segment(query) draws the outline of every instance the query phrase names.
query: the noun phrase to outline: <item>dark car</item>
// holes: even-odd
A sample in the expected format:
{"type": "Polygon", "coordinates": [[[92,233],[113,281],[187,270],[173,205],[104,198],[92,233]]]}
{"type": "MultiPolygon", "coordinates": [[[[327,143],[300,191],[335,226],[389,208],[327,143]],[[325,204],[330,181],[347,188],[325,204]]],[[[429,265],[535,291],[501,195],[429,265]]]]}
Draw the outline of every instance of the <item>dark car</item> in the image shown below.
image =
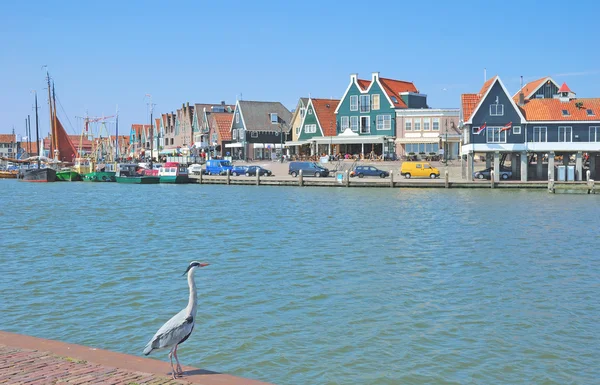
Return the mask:
{"type": "Polygon", "coordinates": [[[247,166],[234,166],[231,171],[231,175],[235,176],[244,175],[245,175],[249,167],[247,166]]]}
{"type": "Polygon", "coordinates": [[[246,171],[245,174],[247,176],[255,176],[257,172],[258,172],[260,176],[270,176],[273,174],[270,170],[263,168],[259,166],[249,166],[246,171]]]}
{"type": "MultiPolygon", "coordinates": [[[[474,178],[479,179],[491,179],[491,170],[493,170],[493,167],[490,167],[483,170],[477,171],[473,173],[474,178]]],[[[512,177],[512,173],[511,169],[505,167],[501,167],[500,176],[501,179],[504,180],[510,179],[512,177]]]]}
{"type": "Polygon", "coordinates": [[[357,177],[362,178],[365,176],[379,176],[380,178],[384,178],[389,176],[389,172],[384,170],[381,170],[375,167],[371,166],[356,166],[350,173],[350,177],[352,177],[359,176],[357,177]]]}
{"type": "Polygon", "coordinates": [[[326,177],[329,175],[329,170],[314,162],[298,161],[294,161],[289,164],[289,173],[293,178],[299,175],[301,170],[302,172],[303,176],[326,177]]]}

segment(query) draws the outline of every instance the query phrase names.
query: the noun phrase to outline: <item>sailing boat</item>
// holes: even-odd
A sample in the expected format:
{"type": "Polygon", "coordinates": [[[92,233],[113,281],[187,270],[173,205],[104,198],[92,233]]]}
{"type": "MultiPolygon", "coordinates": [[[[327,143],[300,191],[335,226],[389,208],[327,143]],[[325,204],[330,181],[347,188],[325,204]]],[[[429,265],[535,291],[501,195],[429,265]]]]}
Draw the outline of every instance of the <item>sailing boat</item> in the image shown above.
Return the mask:
{"type": "MultiPolygon", "coordinates": [[[[50,78],[47,72],[48,93],[49,99],[50,120],[51,128],[51,136],[50,155],[56,162],[71,163],[73,162],[76,156],[77,152],[67,133],[57,116],[55,91],[53,83],[52,86],[52,95],[50,95],[50,78]]],[[[81,176],[76,171],[70,168],[63,168],[55,174],[58,181],[81,181],[81,176]]]]}
{"type": "Polygon", "coordinates": [[[39,152],[37,158],[37,168],[25,169],[23,175],[22,180],[28,182],[56,182],[56,172],[54,169],[47,167],[41,168],[41,164],[40,159],[42,155],[43,149],[43,142],[40,142],[39,137],[38,114],[37,93],[35,93],[36,132],[36,138],[39,152]]]}
{"type": "MultiPolygon", "coordinates": [[[[115,182],[116,169],[113,157],[114,153],[112,140],[108,131],[105,126],[105,122],[101,122],[101,126],[104,130],[100,129],[98,132],[98,138],[94,139],[92,146],[91,159],[92,157],[91,166],[93,170],[91,170],[83,176],[83,181],[100,182],[115,182]]],[[[88,130],[87,126],[90,121],[101,121],[113,117],[112,116],[108,117],[96,118],[90,120],[86,118],[86,131],[88,130]]],[[[118,125],[118,114],[117,116],[117,127],[118,125]]]]}

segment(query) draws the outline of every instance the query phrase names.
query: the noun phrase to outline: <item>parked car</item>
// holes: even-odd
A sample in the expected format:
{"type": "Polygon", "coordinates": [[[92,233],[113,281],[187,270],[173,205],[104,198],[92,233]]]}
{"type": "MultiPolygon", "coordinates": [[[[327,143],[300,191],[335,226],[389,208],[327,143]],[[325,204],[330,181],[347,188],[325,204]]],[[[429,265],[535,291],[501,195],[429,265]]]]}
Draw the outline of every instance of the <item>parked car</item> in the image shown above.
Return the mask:
{"type": "MultiPolygon", "coordinates": [[[[490,167],[483,170],[477,171],[473,173],[473,177],[477,179],[491,179],[491,170],[493,170],[493,167],[490,167]]],[[[502,180],[506,180],[511,178],[512,177],[512,173],[511,169],[505,167],[501,167],[500,170],[500,177],[502,180]]]]}
{"type": "Polygon", "coordinates": [[[200,164],[193,164],[188,167],[188,174],[199,175],[203,172],[202,165],[200,164]]]}
{"type": "Polygon", "coordinates": [[[257,172],[258,172],[260,176],[270,176],[273,174],[270,170],[263,168],[259,166],[249,166],[246,171],[245,174],[247,176],[255,176],[257,172]]]}
{"type": "Polygon", "coordinates": [[[356,166],[350,173],[350,177],[352,177],[359,176],[357,177],[362,178],[365,176],[379,176],[380,178],[384,178],[389,176],[389,172],[387,171],[381,170],[375,167],[371,166],[356,166]]]}
{"type": "Polygon", "coordinates": [[[301,169],[304,176],[312,176],[319,177],[323,176],[325,177],[329,175],[329,169],[325,168],[314,162],[290,162],[289,167],[289,174],[293,177],[298,176],[301,169]]]}
{"type": "Polygon", "coordinates": [[[436,168],[431,166],[429,162],[410,161],[406,161],[402,163],[400,172],[405,178],[418,177],[428,177],[433,179],[440,177],[440,171],[436,168]]]}
{"type": "Polygon", "coordinates": [[[222,175],[226,174],[226,171],[229,170],[231,171],[233,167],[230,161],[226,160],[211,159],[206,162],[206,171],[208,175],[222,175]]]}
{"type": "Polygon", "coordinates": [[[247,166],[234,166],[231,170],[231,175],[235,176],[244,175],[245,175],[249,167],[247,166]]]}

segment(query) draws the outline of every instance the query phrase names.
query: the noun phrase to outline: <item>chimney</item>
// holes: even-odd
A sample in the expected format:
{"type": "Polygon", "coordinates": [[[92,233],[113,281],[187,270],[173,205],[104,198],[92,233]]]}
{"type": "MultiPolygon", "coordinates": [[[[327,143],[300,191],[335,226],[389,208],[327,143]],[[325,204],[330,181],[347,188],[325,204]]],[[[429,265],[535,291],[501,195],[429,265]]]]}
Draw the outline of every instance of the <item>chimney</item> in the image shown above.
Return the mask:
{"type": "Polygon", "coordinates": [[[521,87],[519,93],[518,105],[520,106],[524,106],[525,102],[525,100],[523,90],[523,76],[521,76],[521,87]]]}
{"type": "Polygon", "coordinates": [[[225,106],[225,101],[221,101],[221,105],[224,106],[225,106]]]}

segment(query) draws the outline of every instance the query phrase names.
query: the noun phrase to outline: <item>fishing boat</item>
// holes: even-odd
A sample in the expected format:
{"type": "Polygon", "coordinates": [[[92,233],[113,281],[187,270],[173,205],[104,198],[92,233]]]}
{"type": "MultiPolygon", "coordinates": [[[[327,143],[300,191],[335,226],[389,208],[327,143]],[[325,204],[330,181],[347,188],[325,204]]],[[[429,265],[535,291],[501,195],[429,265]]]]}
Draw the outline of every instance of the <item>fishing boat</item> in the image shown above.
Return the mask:
{"type": "MultiPolygon", "coordinates": [[[[52,182],[56,181],[56,172],[54,169],[46,167],[44,168],[41,167],[41,156],[37,155],[37,167],[35,168],[23,169],[23,172],[21,176],[21,180],[27,182],[52,182]]],[[[37,93],[35,93],[35,104],[36,126],[36,139],[38,144],[38,148],[41,154],[43,146],[39,139],[39,123],[38,114],[37,93]]]]}
{"type": "Polygon", "coordinates": [[[91,172],[84,175],[83,178],[84,181],[93,182],[116,182],[116,174],[115,165],[112,163],[107,163],[105,164],[100,164],[96,165],[96,171],[91,172]]]}
{"type": "Polygon", "coordinates": [[[82,179],[81,175],[78,172],[71,168],[62,168],[62,169],[56,172],[56,179],[59,181],[81,181],[82,179]]]}
{"type": "Polygon", "coordinates": [[[160,182],[160,178],[157,176],[152,176],[144,175],[144,169],[136,164],[118,164],[117,168],[116,177],[116,182],[119,183],[142,184],[157,184],[160,182]]]}
{"type": "Polygon", "coordinates": [[[170,183],[183,184],[189,182],[189,177],[187,167],[184,166],[177,162],[165,162],[164,166],[160,167],[158,175],[159,175],[160,183],[170,183]]]}

